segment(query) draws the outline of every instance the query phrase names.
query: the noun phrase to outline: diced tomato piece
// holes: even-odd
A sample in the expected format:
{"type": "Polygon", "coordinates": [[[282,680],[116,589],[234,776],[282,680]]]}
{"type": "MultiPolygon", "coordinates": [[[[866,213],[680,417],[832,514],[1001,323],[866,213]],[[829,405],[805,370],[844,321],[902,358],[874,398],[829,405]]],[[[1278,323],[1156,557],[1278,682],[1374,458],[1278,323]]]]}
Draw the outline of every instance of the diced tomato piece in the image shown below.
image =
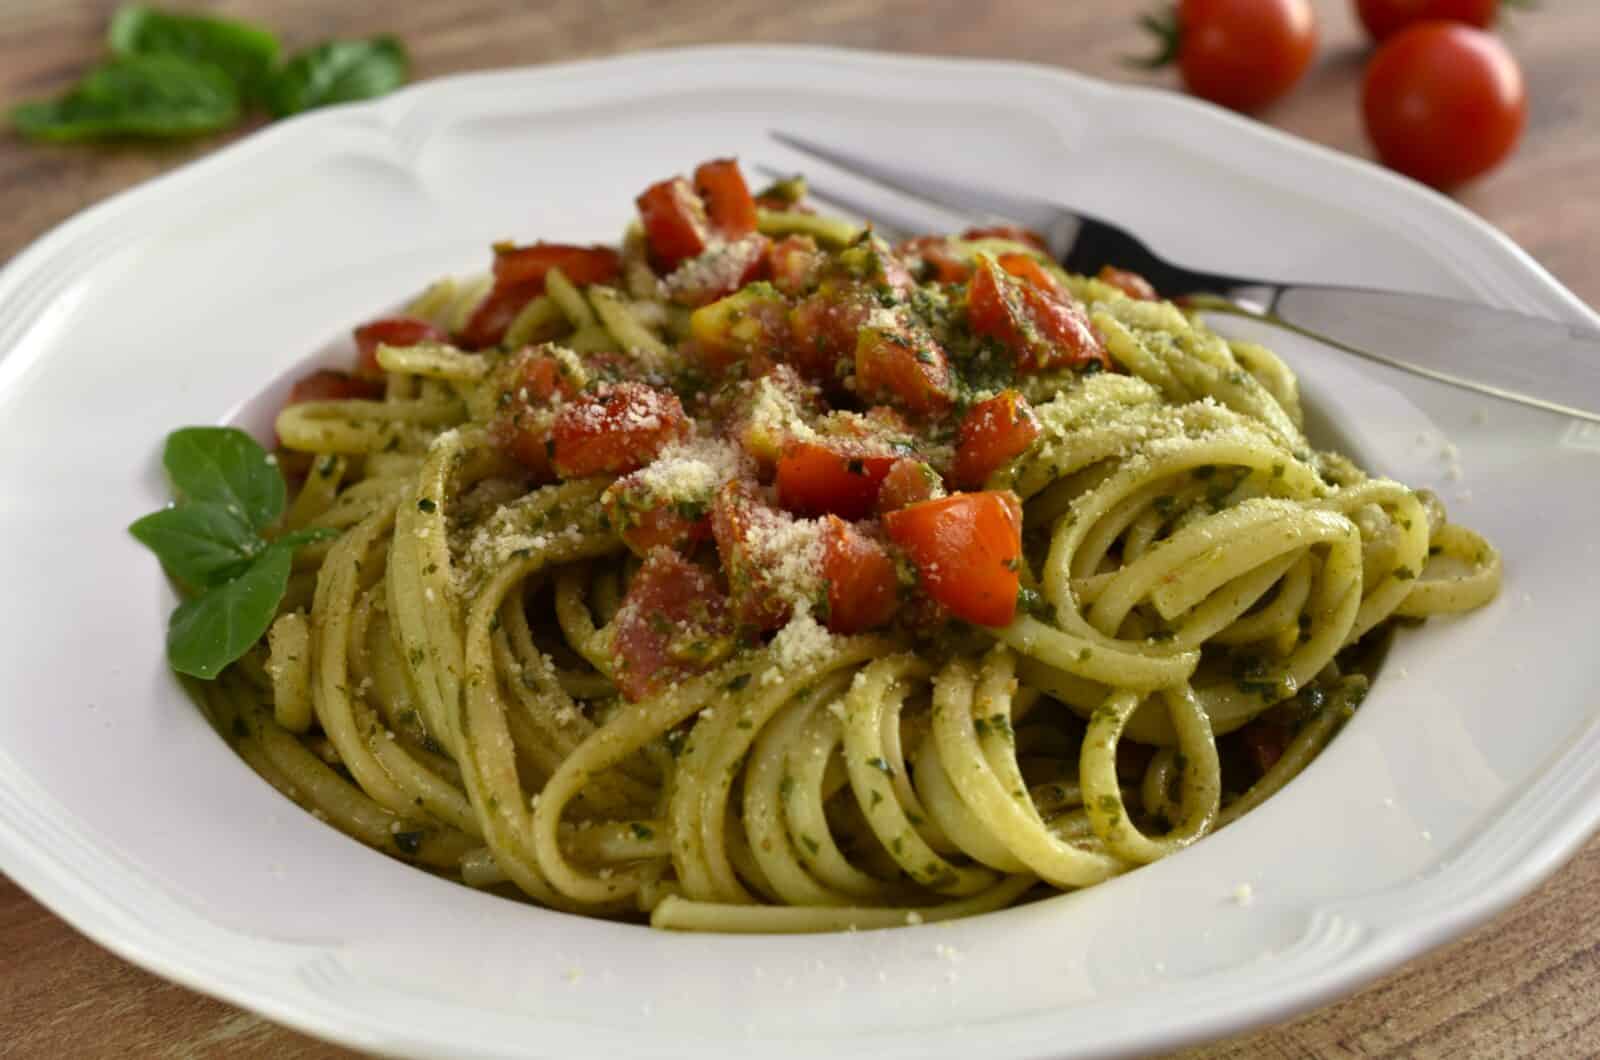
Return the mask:
{"type": "Polygon", "coordinates": [[[1290,726],[1274,720],[1258,718],[1241,728],[1238,736],[1244,744],[1251,760],[1261,774],[1265,774],[1280,759],[1292,737],[1290,726]]]}
{"type": "Polygon", "coordinates": [[[798,303],[790,313],[791,343],[788,362],[805,378],[829,385],[837,383],[839,363],[855,355],[859,329],[871,312],[870,306],[855,298],[843,298],[819,291],[798,303]]]}
{"type": "Polygon", "coordinates": [[[881,483],[875,509],[881,514],[907,507],[911,505],[944,496],[943,480],[934,468],[925,462],[911,458],[902,458],[895,462],[881,483]]]}
{"type": "Polygon", "coordinates": [[[714,372],[721,372],[735,363],[748,362],[750,376],[759,375],[772,365],[781,362],[790,340],[789,309],[787,301],[771,285],[756,283],[701,307],[690,316],[690,327],[699,361],[714,372]]]}
{"type": "Polygon", "coordinates": [[[752,233],[735,241],[715,244],[701,254],[678,265],[663,281],[668,297],[675,302],[689,306],[703,306],[733,292],[761,278],[767,267],[767,237],[752,233]]]}
{"type": "Polygon", "coordinates": [[[828,611],[825,624],[831,631],[842,634],[854,634],[882,626],[893,616],[898,602],[898,580],[895,564],[884,547],[851,524],[833,515],[824,517],[822,532],[823,550],[822,575],[827,587],[828,611]]]}
{"type": "Polygon", "coordinates": [[[829,443],[791,440],[784,445],[776,470],[776,487],[780,506],[793,513],[809,516],[831,513],[853,520],[867,517],[873,510],[882,482],[898,458],[896,454],[874,453],[866,446],[840,441],[829,443]]]}
{"type": "Polygon", "coordinates": [[[1042,432],[1039,423],[1025,397],[1015,390],[1006,390],[970,408],[959,427],[952,477],[958,487],[980,489],[992,473],[1027,450],[1042,432]]]}
{"type": "Polygon", "coordinates": [[[992,260],[980,259],[968,289],[968,323],[975,334],[995,339],[1010,349],[1019,371],[1032,373],[1064,366],[1080,368],[1091,363],[1102,369],[1110,367],[1103,346],[1089,324],[1082,306],[1065,294],[1037,263],[1023,255],[1007,255],[1013,266],[1030,275],[1028,280],[1018,280],[992,260]],[[1033,278],[1036,273],[1045,283],[1033,278]]]}
{"type": "Polygon", "coordinates": [[[901,246],[900,253],[919,259],[931,270],[932,279],[940,283],[958,283],[966,281],[971,276],[972,264],[954,249],[946,237],[926,236],[910,240],[901,246]]]}
{"type": "Polygon", "coordinates": [[[1061,285],[1054,275],[1049,272],[1038,259],[1030,255],[1019,253],[1001,254],[996,260],[998,265],[1007,273],[1024,281],[1028,285],[1038,289],[1057,299],[1070,300],[1071,296],[1061,285]]]}
{"type": "Polygon", "coordinates": [[[769,272],[774,286],[786,295],[799,296],[809,289],[816,281],[824,256],[810,236],[792,235],[771,243],[767,251],[769,272]]]}
{"type": "Polygon", "coordinates": [[[1153,285],[1139,273],[1118,268],[1109,264],[1102,267],[1097,275],[1098,279],[1121,290],[1131,298],[1149,301],[1159,301],[1160,297],[1153,285]]]}
{"type": "Polygon", "coordinates": [[[526,305],[545,290],[546,278],[551,269],[558,268],[569,281],[579,286],[610,282],[620,274],[621,262],[618,254],[608,247],[538,243],[527,246],[501,245],[495,246],[494,285],[487,297],[475,310],[458,337],[462,345],[471,350],[498,345],[503,339],[507,328],[526,305]]]}
{"type": "Polygon", "coordinates": [[[566,279],[576,286],[609,283],[621,273],[621,258],[614,249],[600,245],[582,246],[541,242],[524,246],[500,245],[495,247],[494,275],[499,286],[509,286],[536,283],[542,285],[551,269],[559,269],[566,279]]]}
{"type": "Polygon", "coordinates": [[[683,261],[699,256],[710,243],[710,228],[704,205],[684,178],[675,177],[650,186],[636,200],[653,263],[660,271],[670,271],[683,261]]]}
{"type": "Polygon", "coordinates": [[[770,589],[770,557],[762,546],[762,538],[769,539],[794,519],[769,505],[752,484],[734,479],[719,490],[712,507],[712,529],[722,567],[729,583],[734,615],[741,627],[760,631],[778,628],[788,619],[791,609],[788,603],[770,589]]]}
{"type": "Polygon", "coordinates": [[[732,653],[733,641],[727,602],[712,574],[668,548],[652,550],[631,581],[613,625],[612,649],[615,663],[614,678],[624,697],[635,702],[663,689],[675,681],[705,670],[732,653]]]}
{"type": "Polygon", "coordinates": [[[634,471],[653,460],[669,442],[686,436],[689,424],[677,395],[639,383],[626,382],[603,385],[563,406],[557,414],[551,432],[552,466],[563,479],[606,473],[619,474],[634,471]]]}
{"type": "Polygon", "coordinates": [[[989,491],[954,495],[917,504],[889,513],[883,518],[890,538],[912,558],[927,594],[957,617],[982,626],[1005,626],[1013,620],[1020,581],[1021,543],[1020,503],[1010,491],[989,491]]]}
{"type": "Polygon", "coordinates": [[[427,343],[442,343],[448,341],[448,336],[429,322],[415,317],[400,316],[372,321],[355,329],[353,334],[359,352],[355,372],[363,377],[381,379],[385,370],[377,363],[377,346],[406,347],[427,343]]]}
{"type": "Polygon", "coordinates": [[[990,239],[1002,239],[1031,245],[1042,251],[1048,251],[1048,246],[1045,237],[1035,231],[1020,226],[1008,225],[991,226],[970,228],[964,232],[962,238],[967,240],[990,239]]]}
{"type": "Polygon", "coordinates": [[[602,497],[602,506],[610,525],[619,532],[625,544],[638,555],[645,556],[657,547],[663,546],[687,552],[711,536],[710,510],[713,492],[708,486],[703,496],[674,496],[665,494],[653,484],[648,471],[640,471],[615,480],[602,497]]]}
{"type": "Polygon", "coordinates": [[[719,159],[703,163],[694,171],[694,188],[702,200],[712,227],[725,238],[737,239],[755,232],[758,218],[755,203],[736,160],[732,159],[719,159]]]}
{"type": "Polygon", "coordinates": [[[323,368],[298,380],[292,387],[286,405],[292,405],[311,401],[364,400],[374,400],[383,397],[385,386],[381,380],[364,379],[347,372],[323,368]]]}
{"type": "Polygon", "coordinates": [[[954,389],[947,356],[934,338],[919,328],[898,324],[891,327],[866,326],[859,330],[855,354],[856,390],[865,400],[889,400],[916,415],[940,411],[954,403],[954,389]]]}

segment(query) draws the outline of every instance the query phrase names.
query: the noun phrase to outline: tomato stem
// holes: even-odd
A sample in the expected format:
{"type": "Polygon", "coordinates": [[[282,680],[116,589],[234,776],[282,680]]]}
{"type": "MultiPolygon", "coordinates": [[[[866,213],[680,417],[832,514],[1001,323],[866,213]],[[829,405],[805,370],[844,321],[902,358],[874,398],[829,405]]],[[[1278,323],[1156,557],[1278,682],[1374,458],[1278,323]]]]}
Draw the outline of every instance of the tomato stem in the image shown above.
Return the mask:
{"type": "Polygon", "coordinates": [[[1123,60],[1127,65],[1146,70],[1155,70],[1171,65],[1176,61],[1182,43],[1182,27],[1176,3],[1170,3],[1160,10],[1143,14],[1138,19],[1139,25],[1157,39],[1157,51],[1148,57],[1126,56],[1123,60]]]}

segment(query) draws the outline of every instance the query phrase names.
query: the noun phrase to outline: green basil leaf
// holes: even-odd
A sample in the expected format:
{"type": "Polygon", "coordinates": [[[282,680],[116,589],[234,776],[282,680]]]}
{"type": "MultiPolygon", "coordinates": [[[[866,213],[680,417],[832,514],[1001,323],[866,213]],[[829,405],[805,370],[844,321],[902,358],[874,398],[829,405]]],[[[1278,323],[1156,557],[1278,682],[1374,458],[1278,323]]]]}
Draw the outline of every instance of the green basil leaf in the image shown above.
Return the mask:
{"type": "Polygon", "coordinates": [[[365,41],[329,41],[297,54],[274,77],[269,99],[273,112],[280,117],[327,105],[368,99],[383,95],[401,86],[407,78],[408,57],[402,44],[393,37],[383,36],[365,41]]]}
{"type": "Polygon", "coordinates": [[[210,680],[247,651],[267,631],[287,586],[294,546],[276,543],[268,547],[237,577],[179,605],[170,618],[167,637],[167,652],[170,665],[179,672],[210,680]]]}
{"type": "Polygon", "coordinates": [[[210,502],[201,502],[160,510],[138,520],[128,528],[134,537],[154,551],[169,573],[192,587],[208,588],[226,581],[238,573],[265,548],[265,544],[244,516],[230,507],[210,502]]]}
{"type": "Polygon", "coordinates": [[[282,474],[262,447],[247,434],[234,428],[196,427],[179,429],[168,436],[162,462],[182,501],[216,503],[237,511],[258,531],[272,524],[283,511],[287,492],[282,474]]]}
{"type": "Polygon", "coordinates": [[[18,131],[29,138],[53,141],[75,141],[123,136],[156,138],[191,136],[226,129],[236,124],[240,116],[239,94],[230,78],[216,67],[169,55],[147,55],[117,59],[90,72],[66,95],[56,100],[27,102],[14,107],[9,117],[18,131]]]}
{"type": "Polygon", "coordinates": [[[162,11],[140,4],[128,4],[118,9],[108,29],[108,43],[113,53],[119,56],[148,55],[172,55],[218,67],[231,78],[242,95],[253,99],[263,97],[279,53],[279,43],[275,35],[264,28],[231,19],[162,11]]]}

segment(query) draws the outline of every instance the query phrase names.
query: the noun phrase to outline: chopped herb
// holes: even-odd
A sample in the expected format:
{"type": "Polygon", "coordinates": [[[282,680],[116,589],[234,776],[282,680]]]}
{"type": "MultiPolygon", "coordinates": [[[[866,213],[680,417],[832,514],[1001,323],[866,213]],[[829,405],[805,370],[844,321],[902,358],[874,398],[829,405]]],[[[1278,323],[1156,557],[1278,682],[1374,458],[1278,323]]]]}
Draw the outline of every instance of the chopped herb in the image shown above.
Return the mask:
{"type": "Polygon", "coordinates": [[[419,852],[424,835],[424,831],[417,830],[413,831],[404,831],[393,833],[392,837],[395,845],[403,854],[414,856],[419,852]]]}
{"type": "Polygon", "coordinates": [[[431,498],[424,497],[417,500],[417,507],[420,512],[431,514],[437,511],[437,505],[431,498]]]}

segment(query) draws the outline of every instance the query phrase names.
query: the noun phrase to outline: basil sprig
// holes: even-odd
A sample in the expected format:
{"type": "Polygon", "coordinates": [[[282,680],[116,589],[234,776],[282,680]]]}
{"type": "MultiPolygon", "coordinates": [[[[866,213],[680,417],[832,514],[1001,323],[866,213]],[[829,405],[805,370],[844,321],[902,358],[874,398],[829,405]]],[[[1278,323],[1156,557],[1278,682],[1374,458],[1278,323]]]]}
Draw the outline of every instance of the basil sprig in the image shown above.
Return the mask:
{"type": "Polygon", "coordinates": [[[166,12],[141,4],[128,4],[117,10],[108,29],[107,42],[114,56],[162,55],[175,56],[217,68],[228,77],[246,99],[261,99],[279,56],[279,40],[271,31],[242,21],[212,16],[166,12]]]}
{"type": "Polygon", "coordinates": [[[188,595],[168,620],[167,650],[170,666],[185,674],[209,680],[242,655],[266,632],[286,591],[294,550],[304,544],[335,535],[330,529],[302,530],[269,539],[263,535],[280,519],[287,499],[283,477],[264,449],[243,432],[232,428],[199,427],[176,430],[167,439],[162,461],[178,498],[176,504],[136,520],[129,528],[134,537],[151,549],[188,595]]]}
{"type": "Polygon", "coordinates": [[[106,39],[111,56],[58,99],[22,103],[11,111],[12,123],[21,134],[40,140],[75,141],[130,137],[163,138],[199,135],[234,128],[243,118],[245,105],[261,105],[280,117],[317,107],[372,98],[398,88],[407,78],[408,60],[403,44],[391,36],[351,41],[333,40],[307,48],[281,65],[279,40],[269,29],[239,20],[160,10],[141,4],[126,4],[116,12],[106,39]]]}
{"type": "Polygon", "coordinates": [[[372,98],[386,94],[404,84],[408,68],[408,59],[403,45],[391,35],[364,41],[330,41],[302,52],[289,61],[273,80],[269,103],[275,115],[283,117],[321,106],[372,98]]]}

